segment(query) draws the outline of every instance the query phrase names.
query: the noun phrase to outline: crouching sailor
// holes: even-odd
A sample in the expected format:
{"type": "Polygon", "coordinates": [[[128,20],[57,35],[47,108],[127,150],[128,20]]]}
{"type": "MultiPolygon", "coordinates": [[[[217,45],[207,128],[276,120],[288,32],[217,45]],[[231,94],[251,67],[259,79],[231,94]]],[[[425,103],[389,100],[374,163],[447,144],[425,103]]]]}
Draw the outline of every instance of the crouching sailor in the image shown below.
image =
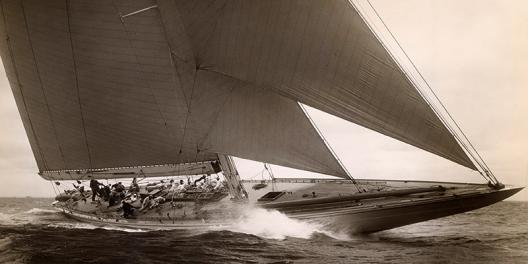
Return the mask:
{"type": "Polygon", "coordinates": [[[123,217],[126,218],[130,218],[134,216],[135,207],[131,204],[132,202],[129,198],[126,199],[122,201],[123,217]]]}

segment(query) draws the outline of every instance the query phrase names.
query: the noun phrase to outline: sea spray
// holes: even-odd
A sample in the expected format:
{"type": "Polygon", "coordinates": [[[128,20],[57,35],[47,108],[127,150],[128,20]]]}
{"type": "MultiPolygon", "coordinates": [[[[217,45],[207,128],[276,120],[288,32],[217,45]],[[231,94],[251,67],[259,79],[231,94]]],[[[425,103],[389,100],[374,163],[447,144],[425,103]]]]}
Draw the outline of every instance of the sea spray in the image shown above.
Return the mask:
{"type": "Polygon", "coordinates": [[[317,223],[303,221],[301,220],[290,218],[286,215],[276,210],[268,210],[260,208],[248,207],[242,210],[241,215],[229,228],[229,231],[250,234],[265,238],[282,240],[288,237],[307,239],[311,238],[315,233],[321,233],[335,239],[344,240],[349,240],[350,238],[343,234],[337,234],[324,229],[323,226],[317,223]]]}
{"type": "Polygon", "coordinates": [[[12,224],[13,222],[13,216],[12,214],[8,214],[2,213],[0,211],[0,225],[5,225],[12,224]]]}
{"type": "Polygon", "coordinates": [[[130,233],[141,233],[148,232],[142,229],[129,228],[113,226],[105,225],[95,225],[87,223],[67,222],[60,222],[58,223],[49,224],[46,226],[51,227],[57,228],[76,229],[93,230],[98,229],[102,229],[112,231],[118,231],[130,233]]]}
{"type": "Polygon", "coordinates": [[[49,209],[37,208],[33,208],[26,211],[17,213],[9,214],[0,213],[0,225],[24,225],[28,224],[37,225],[42,225],[48,227],[56,228],[79,229],[85,229],[89,230],[94,229],[101,229],[128,232],[145,232],[144,230],[100,225],[95,225],[87,223],[76,222],[64,217],[59,211],[49,209]]]}
{"type": "Polygon", "coordinates": [[[44,215],[57,214],[58,211],[49,209],[37,208],[32,208],[22,213],[22,214],[31,215],[44,215]]]}

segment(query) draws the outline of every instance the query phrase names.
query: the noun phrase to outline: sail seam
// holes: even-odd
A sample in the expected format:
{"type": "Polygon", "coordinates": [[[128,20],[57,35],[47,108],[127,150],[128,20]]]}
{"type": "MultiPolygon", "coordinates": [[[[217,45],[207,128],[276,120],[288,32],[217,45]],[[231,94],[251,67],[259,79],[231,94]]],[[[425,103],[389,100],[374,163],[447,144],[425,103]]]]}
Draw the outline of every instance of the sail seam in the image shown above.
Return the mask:
{"type": "Polygon", "coordinates": [[[70,46],[72,54],[73,70],[75,78],[75,85],[77,92],[77,96],[79,107],[82,124],[85,141],[88,153],[88,159],[91,168],[93,166],[92,161],[91,153],[89,145],[88,138],[86,130],[86,123],[84,118],[83,109],[81,101],[81,98],[79,84],[77,68],[78,68],[75,53],[73,42],[73,38],[71,30],[70,17],[70,0],[65,0],[66,6],[66,12],[68,28],[68,33],[70,42],[70,46]]]}
{"type": "Polygon", "coordinates": [[[163,35],[167,44],[171,65],[174,71],[172,75],[174,82],[177,77],[178,81],[178,82],[186,104],[188,110],[190,106],[185,93],[184,89],[184,85],[182,81],[181,75],[175,61],[174,57],[178,57],[176,58],[185,62],[187,61],[173,52],[173,46],[172,48],[167,34],[167,30],[165,26],[165,22],[163,21],[163,17],[161,13],[160,9],[158,5],[155,5],[156,9],[159,16],[160,22],[160,26],[163,31],[163,35]]]}
{"type": "Polygon", "coordinates": [[[4,26],[5,31],[7,36],[6,43],[7,41],[7,46],[10,56],[17,84],[18,84],[18,90],[20,91],[21,97],[24,107],[29,123],[29,127],[34,139],[37,146],[39,155],[42,161],[44,168],[46,169],[48,168],[47,163],[42,152],[42,148],[36,135],[33,125],[33,121],[32,121],[29,113],[29,109],[26,102],[22,88],[22,83],[21,85],[20,79],[14,57],[14,54],[11,46],[10,39],[8,32],[6,15],[4,7],[4,3],[3,0],[0,4],[2,11],[4,26]]]}
{"type": "MultiPolygon", "coordinates": [[[[477,155],[480,160],[479,161],[473,157],[479,165],[483,169],[491,174],[492,179],[498,182],[493,173],[485,161],[469,139],[464,132],[460,127],[457,121],[453,118],[451,114],[437,95],[435,91],[434,91],[429,83],[424,77],[415,64],[410,58],[406,51],[403,48],[400,43],[392,32],[388,27],[377,11],[373,6],[369,0],[366,1],[374,11],[376,15],[380,20],[388,31],[408,60],[419,75],[421,79],[425,82],[427,88],[428,88],[439,103],[450,119],[457,128],[467,142],[471,148],[477,155]],[[479,163],[482,162],[482,164],[479,163]]],[[[468,149],[466,145],[466,151],[470,152],[469,147],[468,149]]]]}
{"type": "Polygon", "coordinates": [[[35,68],[40,85],[42,92],[44,101],[45,101],[47,111],[50,117],[50,122],[54,132],[55,139],[57,142],[57,146],[59,150],[60,155],[62,158],[64,164],[66,167],[66,161],[57,133],[57,131],[53,116],[51,111],[47,97],[39,68],[33,44],[33,41],[29,32],[29,24],[27,18],[27,16],[24,5],[24,1],[21,1],[21,7],[24,20],[26,27],[26,33],[31,50],[34,62],[35,62],[35,68]]]}
{"type": "MultiPolygon", "coordinates": [[[[148,88],[153,99],[160,117],[163,121],[165,130],[170,137],[176,140],[176,137],[172,131],[172,130],[168,128],[168,121],[164,114],[161,106],[154,90],[152,86],[150,81],[146,77],[146,73],[144,67],[140,61],[138,56],[136,52],[134,52],[135,63],[140,71],[142,78],[141,78],[145,83],[148,88]]],[[[141,13],[152,9],[158,7],[155,5],[131,13],[127,15],[120,16],[121,25],[126,35],[126,39],[130,48],[134,51],[134,46],[130,37],[130,32],[123,18],[133,15],[141,13]]],[[[114,0],[112,0],[112,4],[115,10],[120,14],[119,9],[116,4],[114,0]]],[[[160,23],[162,23],[160,15],[160,23]]]]}
{"type": "Polygon", "coordinates": [[[471,152],[467,151],[467,147],[454,131],[437,109],[428,99],[423,92],[419,89],[416,81],[414,77],[409,75],[404,69],[404,68],[396,58],[395,56],[381,40],[381,37],[374,31],[373,26],[369,24],[363,14],[359,10],[357,5],[352,1],[354,0],[349,0],[352,6],[356,9],[357,13],[361,16],[363,20],[378,41],[384,48],[397,66],[401,70],[405,77],[407,77],[408,81],[415,86],[415,89],[420,95],[435,114],[437,116],[444,126],[455,139],[456,141],[464,147],[470,156],[481,166],[479,162],[474,158],[471,152]]]}
{"type": "MultiPolygon", "coordinates": [[[[219,11],[218,17],[214,24],[213,30],[207,38],[202,44],[202,46],[204,46],[208,43],[210,42],[217,30],[218,24],[225,12],[225,9],[227,5],[228,1],[225,1],[219,11]]],[[[201,67],[205,67],[202,65],[201,57],[205,54],[199,54],[201,50],[202,51],[206,52],[203,48],[199,48],[196,52],[195,57],[195,63],[197,68],[201,67]]]]}
{"type": "Polygon", "coordinates": [[[181,159],[182,155],[183,147],[187,130],[188,120],[189,122],[189,116],[191,115],[191,111],[192,103],[197,78],[198,72],[197,68],[196,70],[195,68],[193,79],[193,83],[190,96],[189,103],[189,108],[188,108],[184,124],[182,139],[180,145],[179,151],[179,155],[178,159],[181,159]]]}
{"type": "MultiPolygon", "coordinates": [[[[228,95],[225,96],[225,100],[223,101],[221,106],[217,112],[214,118],[211,122],[211,124],[207,130],[207,131],[203,138],[198,142],[198,146],[203,147],[203,145],[209,136],[211,132],[217,123],[221,113],[225,107],[227,103],[233,94],[233,92],[236,88],[238,84],[233,84],[232,86],[227,93],[228,95]]],[[[238,79],[234,79],[237,80],[238,82],[238,79]]],[[[203,70],[206,71],[208,70],[203,70]]],[[[213,72],[215,71],[210,71],[213,72]]]]}

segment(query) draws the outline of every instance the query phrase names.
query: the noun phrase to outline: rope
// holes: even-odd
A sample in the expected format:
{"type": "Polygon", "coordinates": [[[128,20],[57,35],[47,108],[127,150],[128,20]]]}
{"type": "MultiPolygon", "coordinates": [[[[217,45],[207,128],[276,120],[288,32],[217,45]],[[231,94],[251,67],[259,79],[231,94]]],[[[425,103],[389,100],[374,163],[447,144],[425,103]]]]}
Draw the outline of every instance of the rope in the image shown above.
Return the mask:
{"type": "Polygon", "coordinates": [[[49,180],[49,181],[52,186],[53,191],[54,191],[56,197],[58,195],[57,190],[55,188],[54,184],[52,180],[49,180]]]}
{"type": "Polygon", "coordinates": [[[272,191],[275,191],[276,187],[276,181],[275,177],[271,168],[271,165],[266,163],[264,163],[264,166],[265,168],[268,172],[271,179],[272,185],[272,191]]]}
{"type": "MultiPolygon", "coordinates": [[[[461,134],[478,157],[480,161],[475,158],[472,153],[470,154],[473,158],[485,172],[488,171],[497,184],[498,182],[491,170],[488,166],[483,158],[460,127],[458,123],[452,116],[443,103],[432,88],[428,81],[424,78],[423,74],[419,70],[408,54],[397,39],[393,33],[388,27],[377,11],[371,3],[370,0],[366,0],[369,5],[379,19],[382,23],[384,27],[389,33],[392,38],[398,46],[412,66],[419,75],[421,79],[437,101],[461,134]]],[[[463,143],[467,152],[470,153],[470,149],[463,143]]],[[[459,139],[460,143],[462,141],[459,139]]]]}
{"type": "Polygon", "coordinates": [[[261,175],[262,177],[262,175],[265,170],[266,169],[263,169],[261,170],[255,174],[249,177],[247,177],[247,179],[252,180],[258,176],[261,175]]]}
{"type": "Polygon", "coordinates": [[[298,104],[320,137],[323,141],[323,142],[334,157],[340,166],[352,182],[360,194],[361,193],[366,191],[366,190],[360,187],[356,180],[355,180],[337,155],[318,127],[305,108],[301,103],[298,103],[298,104]]]}

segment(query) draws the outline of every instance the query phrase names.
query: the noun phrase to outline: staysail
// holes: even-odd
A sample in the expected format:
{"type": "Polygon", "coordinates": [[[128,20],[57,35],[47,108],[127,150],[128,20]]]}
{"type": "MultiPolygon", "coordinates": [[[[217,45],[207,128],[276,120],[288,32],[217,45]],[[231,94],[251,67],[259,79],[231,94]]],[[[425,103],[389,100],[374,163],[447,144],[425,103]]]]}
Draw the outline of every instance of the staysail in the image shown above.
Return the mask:
{"type": "Polygon", "coordinates": [[[183,0],[176,0],[195,53],[196,60],[204,63],[208,68],[264,87],[298,101],[433,153],[475,170],[474,165],[448,130],[409,81],[348,0],[274,1],[215,0],[195,2],[183,0]]]}
{"type": "Polygon", "coordinates": [[[84,172],[110,169],[139,166],[177,167],[184,171],[178,164],[214,162],[218,160],[217,152],[341,177],[347,176],[295,101],[253,84],[199,67],[175,41],[180,35],[181,25],[165,25],[178,17],[162,18],[163,11],[152,7],[152,1],[37,1],[2,1],[1,51],[7,74],[40,170],[49,179],[64,179],[56,172],[80,170],[84,172]]]}
{"type": "MultiPolygon", "coordinates": [[[[146,0],[124,1],[13,0],[1,2],[0,53],[40,172],[53,172],[131,167],[166,166],[184,168],[178,164],[212,164],[218,161],[218,155],[229,155],[342,177],[348,176],[297,104],[301,102],[451,160],[469,168],[476,168],[453,137],[392,59],[347,0],[252,1],[242,0],[146,0]]],[[[58,178],[57,173],[46,173],[48,179],[58,178]]]]}

